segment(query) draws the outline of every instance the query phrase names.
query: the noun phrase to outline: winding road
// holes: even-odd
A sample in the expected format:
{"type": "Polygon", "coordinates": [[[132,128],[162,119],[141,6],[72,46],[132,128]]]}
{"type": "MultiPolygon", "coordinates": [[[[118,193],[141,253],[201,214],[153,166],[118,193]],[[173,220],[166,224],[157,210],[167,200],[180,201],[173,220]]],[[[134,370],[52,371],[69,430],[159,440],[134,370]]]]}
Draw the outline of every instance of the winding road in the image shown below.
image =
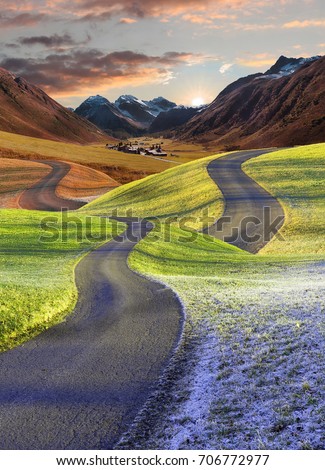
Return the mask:
{"type": "MultiPolygon", "coordinates": [[[[127,264],[128,255],[138,241],[153,228],[145,221],[135,222],[124,220],[129,226],[121,239],[109,242],[87,255],[78,265],[76,271],[76,282],[79,294],[78,302],[74,311],[66,320],[19,347],[0,354],[0,449],[112,449],[123,432],[127,430],[137,414],[153,391],[179,340],[183,324],[183,311],[180,303],[173,291],[158,283],[144,278],[130,270],[127,264]]],[[[20,198],[20,204],[22,208],[49,210],[71,207],[71,202],[58,198],[55,193],[55,186],[70,168],[66,163],[48,162],[54,170],[20,198]]]]}
{"type": "MultiPolygon", "coordinates": [[[[128,268],[127,259],[130,252],[138,241],[153,228],[145,220],[136,222],[126,220],[128,227],[121,240],[113,240],[87,255],[78,265],[76,271],[76,281],[79,293],[78,302],[74,311],[66,320],[19,347],[0,354],[0,449],[112,449],[156,387],[162,372],[168,363],[181,335],[184,319],[181,305],[174,292],[160,284],[139,276],[128,268]]],[[[233,215],[232,228],[244,215],[259,214],[265,204],[270,205],[277,215],[280,211],[276,201],[241,171],[241,163],[264,152],[239,152],[211,162],[208,168],[209,174],[222,190],[226,201],[225,216],[233,215]]],[[[31,190],[26,191],[20,200],[21,206],[30,209],[57,210],[74,202],[60,199],[55,194],[55,186],[67,172],[66,164],[58,162],[46,162],[54,170],[31,190]]],[[[215,223],[210,230],[213,236],[227,235],[226,231],[220,233],[215,223]]],[[[253,253],[262,245],[259,241],[249,248],[253,253]]]]}
{"type": "Polygon", "coordinates": [[[19,202],[20,207],[24,209],[35,210],[53,211],[68,210],[75,210],[83,206],[85,203],[79,201],[63,199],[57,196],[56,191],[57,186],[62,179],[69,173],[71,167],[68,163],[59,161],[56,162],[52,161],[41,161],[37,160],[38,163],[46,164],[52,168],[51,172],[31,187],[25,190],[20,197],[19,202]]]}
{"type": "Polygon", "coordinates": [[[204,231],[214,237],[234,245],[251,253],[257,253],[275,236],[283,224],[285,216],[282,208],[278,201],[246,174],[242,169],[242,164],[248,160],[271,151],[272,150],[240,151],[211,161],[207,168],[209,175],[220,189],[224,197],[225,209],[222,217],[204,231]]]}

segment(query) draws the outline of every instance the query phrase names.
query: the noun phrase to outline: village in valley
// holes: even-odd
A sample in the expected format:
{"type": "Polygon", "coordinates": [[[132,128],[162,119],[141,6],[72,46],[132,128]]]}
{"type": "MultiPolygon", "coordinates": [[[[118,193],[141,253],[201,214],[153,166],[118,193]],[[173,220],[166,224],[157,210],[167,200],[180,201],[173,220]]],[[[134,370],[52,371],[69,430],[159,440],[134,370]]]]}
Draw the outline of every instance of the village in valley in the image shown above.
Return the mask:
{"type": "Polygon", "coordinates": [[[125,142],[120,142],[117,144],[107,144],[106,147],[109,150],[115,150],[126,153],[130,154],[134,154],[147,156],[164,157],[168,155],[162,148],[164,142],[156,143],[151,143],[144,141],[138,141],[132,142],[129,141],[125,142]]]}

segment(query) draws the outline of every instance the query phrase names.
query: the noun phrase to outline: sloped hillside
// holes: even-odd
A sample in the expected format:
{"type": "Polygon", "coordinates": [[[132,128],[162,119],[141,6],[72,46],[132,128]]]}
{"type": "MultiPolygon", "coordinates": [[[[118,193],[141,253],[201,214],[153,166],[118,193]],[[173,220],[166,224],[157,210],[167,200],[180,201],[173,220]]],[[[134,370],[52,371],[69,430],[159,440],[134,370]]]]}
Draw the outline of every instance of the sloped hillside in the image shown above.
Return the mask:
{"type": "Polygon", "coordinates": [[[301,63],[299,68],[296,63],[292,73],[287,62],[282,68],[272,68],[265,74],[257,74],[241,79],[227,87],[202,113],[192,119],[181,129],[179,134],[182,138],[213,143],[221,148],[229,146],[234,147],[247,148],[277,146],[288,146],[322,142],[325,138],[325,57],[301,63]]]}
{"type": "Polygon", "coordinates": [[[103,133],[99,129],[89,122],[81,118],[55,101],[39,88],[31,84],[21,77],[17,77],[4,69],[0,69],[0,130],[29,136],[76,143],[89,143],[101,140],[105,138],[103,133]]]}

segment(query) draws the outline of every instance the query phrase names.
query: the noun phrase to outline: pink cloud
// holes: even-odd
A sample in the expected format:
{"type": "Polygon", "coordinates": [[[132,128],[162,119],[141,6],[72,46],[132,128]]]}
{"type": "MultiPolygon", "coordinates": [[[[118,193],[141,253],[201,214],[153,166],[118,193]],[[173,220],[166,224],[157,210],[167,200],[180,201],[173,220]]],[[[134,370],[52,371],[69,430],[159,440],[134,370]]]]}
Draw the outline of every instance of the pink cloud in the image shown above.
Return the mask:
{"type": "Polygon", "coordinates": [[[29,27],[34,26],[41,22],[45,19],[45,14],[39,13],[20,13],[16,14],[11,11],[7,12],[0,13],[0,24],[2,28],[7,28],[24,27],[28,26],[29,27]]]}

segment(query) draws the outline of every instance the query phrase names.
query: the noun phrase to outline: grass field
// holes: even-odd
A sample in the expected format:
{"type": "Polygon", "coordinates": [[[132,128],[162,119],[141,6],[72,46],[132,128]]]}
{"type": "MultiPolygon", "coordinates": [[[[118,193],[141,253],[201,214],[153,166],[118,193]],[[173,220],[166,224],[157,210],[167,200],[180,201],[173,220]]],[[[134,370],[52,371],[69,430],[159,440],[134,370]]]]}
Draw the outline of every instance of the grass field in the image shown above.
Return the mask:
{"type": "Polygon", "coordinates": [[[67,175],[62,179],[57,187],[57,194],[63,198],[86,198],[103,194],[119,186],[117,182],[104,173],[88,167],[74,163],[70,163],[71,169],[67,175]]]}
{"type": "Polygon", "coordinates": [[[303,257],[312,254],[323,256],[325,252],[325,232],[324,228],[325,222],[325,144],[303,146],[273,153],[269,155],[265,155],[247,162],[244,166],[244,170],[254,179],[255,179],[273,195],[278,198],[284,207],[286,219],[284,227],[280,230],[285,239],[285,243],[275,239],[263,249],[262,254],[298,254],[303,257]]]}
{"type": "MultiPolygon", "coordinates": [[[[324,220],[324,190],[321,184],[325,145],[316,145],[262,156],[245,165],[251,174],[269,190],[279,197],[287,216],[283,231],[285,242],[275,241],[259,255],[250,255],[206,236],[185,231],[176,222],[165,223],[165,216],[194,214],[196,220],[203,207],[214,207],[214,214],[221,214],[223,205],[219,192],[212,189],[205,167],[213,157],[186,165],[120,188],[86,206],[82,211],[94,213],[110,213],[115,207],[124,212],[131,207],[136,215],[161,218],[155,230],[136,246],[129,259],[130,266],[143,274],[151,276],[172,287],[179,295],[186,308],[188,320],[201,339],[197,355],[185,377],[180,378],[167,403],[166,414],[156,430],[150,430],[151,438],[143,443],[143,448],[308,449],[322,447],[322,423],[325,419],[324,398],[322,385],[324,354],[324,310],[325,306],[323,234],[324,220]],[[301,220],[307,213],[312,223],[307,226],[301,220]]],[[[190,224],[199,228],[200,222],[190,224]]]]}
{"type": "MultiPolygon", "coordinates": [[[[15,158],[42,159],[47,159],[62,160],[82,164],[104,172],[122,184],[142,178],[148,175],[158,173],[174,166],[206,156],[211,153],[200,146],[193,144],[187,144],[176,142],[169,140],[164,140],[164,147],[167,151],[169,156],[166,158],[175,162],[173,163],[148,157],[139,156],[106,149],[105,144],[87,145],[84,146],[23,136],[0,131],[0,157],[15,158]],[[174,152],[177,156],[172,158],[169,154],[174,152]]],[[[148,146],[152,142],[157,142],[161,140],[157,139],[148,139],[148,146]]]]}
{"type": "MultiPolygon", "coordinates": [[[[150,218],[159,217],[155,230],[136,246],[129,259],[131,269],[160,280],[177,292],[186,308],[187,318],[198,345],[185,376],[180,376],[161,410],[162,419],[156,429],[150,429],[150,438],[143,441],[143,448],[252,449],[320,449],[323,445],[323,424],[325,419],[323,377],[325,338],[324,316],[325,304],[324,201],[324,186],[325,144],[287,150],[259,157],[247,163],[244,169],[279,199],[286,213],[286,221],[281,231],[286,241],[273,241],[257,255],[252,255],[192,230],[202,228],[206,222],[203,216],[207,208],[214,219],[223,212],[223,198],[207,174],[206,166],[215,156],[188,163],[115,189],[78,211],[81,218],[87,215],[108,215],[117,210],[119,215],[125,215],[131,208],[134,215],[150,218]]],[[[68,232],[71,241],[63,247],[58,243],[39,249],[39,222],[42,214],[13,211],[0,211],[4,222],[0,228],[2,262],[4,269],[1,279],[1,309],[4,347],[9,347],[57,320],[74,305],[76,295],[73,279],[73,269],[78,259],[92,246],[73,241],[73,230],[68,232]],[[13,226],[17,232],[16,240],[9,236],[13,226]]]]}
{"type": "MultiPolygon", "coordinates": [[[[99,230],[99,219],[94,218],[92,226],[92,236],[100,238],[91,242],[87,240],[85,227],[83,239],[77,240],[76,228],[74,224],[70,224],[66,227],[61,227],[59,214],[55,215],[58,219],[57,225],[61,239],[66,238],[64,243],[59,239],[55,242],[46,241],[40,242],[40,236],[44,233],[39,226],[44,217],[53,217],[53,213],[25,211],[21,210],[0,210],[1,219],[0,234],[1,245],[0,250],[0,262],[1,266],[0,285],[0,351],[13,347],[61,320],[73,309],[77,296],[74,280],[74,269],[78,261],[88,252],[107,238],[99,230]]],[[[108,225],[107,235],[109,240],[112,226],[108,225]]],[[[85,218],[81,216],[80,221],[85,225],[85,218]]]]}
{"type": "MultiPolygon", "coordinates": [[[[52,169],[48,166],[41,163],[24,160],[20,160],[5,158],[0,158],[0,185],[1,191],[0,208],[19,208],[19,199],[23,191],[31,187],[48,174],[52,169]]],[[[91,168],[77,164],[71,163],[71,169],[67,175],[62,179],[58,186],[56,191],[59,196],[63,198],[86,198],[100,195],[120,185],[107,175],[91,168]]]]}

